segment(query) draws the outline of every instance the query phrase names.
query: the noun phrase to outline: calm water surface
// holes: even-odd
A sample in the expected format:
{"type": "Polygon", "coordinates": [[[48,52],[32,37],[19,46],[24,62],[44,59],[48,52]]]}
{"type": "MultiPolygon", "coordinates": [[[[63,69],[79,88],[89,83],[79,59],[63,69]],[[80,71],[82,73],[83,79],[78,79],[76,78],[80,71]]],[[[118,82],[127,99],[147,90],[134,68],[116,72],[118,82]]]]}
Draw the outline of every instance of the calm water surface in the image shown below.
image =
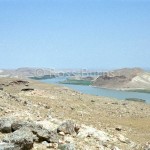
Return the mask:
{"type": "Polygon", "coordinates": [[[112,98],[116,98],[122,100],[126,99],[127,98],[139,98],[145,100],[146,100],[147,103],[150,103],[150,94],[146,93],[142,93],[132,92],[121,91],[106,89],[94,87],[88,86],[79,85],[65,84],[59,84],[59,81],[63,81],[66,79],[64,78],[53,78],[55,79],[40,80],[43,82],[57,84],[63,86],[65,86],[80,92],[93,95],[103,96],[112,98]]]}

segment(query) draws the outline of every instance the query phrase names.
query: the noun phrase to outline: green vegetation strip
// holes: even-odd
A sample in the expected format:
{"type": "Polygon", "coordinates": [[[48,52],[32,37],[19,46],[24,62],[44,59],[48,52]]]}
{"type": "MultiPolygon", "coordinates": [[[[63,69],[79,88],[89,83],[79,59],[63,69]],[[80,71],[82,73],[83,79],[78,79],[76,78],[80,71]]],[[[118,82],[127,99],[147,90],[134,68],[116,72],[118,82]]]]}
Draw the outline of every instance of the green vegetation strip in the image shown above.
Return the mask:
{"type": "Polygon", "coordinates": [[[68,79],[66,80],[58,83],[65,84],[69,84],[82,85],[91,85],[92,83],[92,81],[82,80],[76,80],[68,79]]]}

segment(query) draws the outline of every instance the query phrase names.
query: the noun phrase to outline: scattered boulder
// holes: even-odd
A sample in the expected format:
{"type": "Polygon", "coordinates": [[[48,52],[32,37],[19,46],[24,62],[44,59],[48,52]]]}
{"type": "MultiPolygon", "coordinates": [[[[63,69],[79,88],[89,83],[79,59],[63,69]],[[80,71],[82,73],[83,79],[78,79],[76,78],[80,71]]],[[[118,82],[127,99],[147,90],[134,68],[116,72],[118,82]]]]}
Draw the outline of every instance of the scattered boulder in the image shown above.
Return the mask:
{"type": "Polygon", "coordinates": [[[11,125],[13,121],[12,119],[7,118],[3,118],[1,119],[0,120],[0,132],[5,133],[10,133],[12,131],[11,126],[11,125]]]}
{"type": "Polygon", "coordinates": [[[71,135],[77,132],[75,130],[75,125],[72,121],[68,120],[70,121],[67,121],[63,123],[57,128],[57,132],[59,133],[60,132],[64,132],[66,134],[70,134],[71,135]]]}
{"type": "Polygon", "coordinates": [[[33,136],[34,138],[32,131],[31,133],[30,129],[23,127],[25,128],[20,128],[20,129],[14,132],[9,135],[8,135],[2,140],[7,143],[12,143],[20,148],[18,149],[21,150],[29,150],[33,148],[33,136]]]}
{"type": "Polygon", "coordinates": [[[49,141],[50,137],[50,131],[49,131],[41,126],[42,125],[35,124],[34,122],[24,121],[17,121],[13,123],[12,126],[12,131],[15,131],[20,129],[24,127],[28,128],[35,136],[34,135],[34,140],[39,142],[44,141],[49,141]]]}

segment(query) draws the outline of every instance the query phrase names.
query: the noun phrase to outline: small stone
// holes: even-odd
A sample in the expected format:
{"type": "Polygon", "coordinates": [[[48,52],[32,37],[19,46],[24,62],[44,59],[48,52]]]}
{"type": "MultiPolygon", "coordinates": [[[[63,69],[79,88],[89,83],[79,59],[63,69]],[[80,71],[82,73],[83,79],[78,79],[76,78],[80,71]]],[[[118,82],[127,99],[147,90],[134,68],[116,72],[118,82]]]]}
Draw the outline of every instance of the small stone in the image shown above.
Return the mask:
{"type": "Polygon", "coordinates": [[[91,102],[95,102],[95,100],[91,100],[91,102]]]}
{"type": "Polygon", "coordinates": [[[72,111],[73,110],[76,109],[74,107],[70,107],[72,111]]]}
{"type": "Polygon", "coordinates": [[[24,105],[27,105],[28,104],[27,101],[24,101],[24,105]]]}
{"type": "Polygon", "coordinates": [[[60,139],[58,143],[61,144],[65,144],[65,141],[61,140],[60,139]]]}
{"type": "Polygon", "coordinates": [[[120,131],[123,129],[121,128],[123,127],[119,126],[115,128],[115,130],[120,131]]]}
{"type": "Polygon", "coordinates": [[[114,146],[112,150],[120,150],[118,147],[114,146]]]}
{"type": "Polygon", "coordinates": [[[60,145],[57,147],[61,150],[76,150],[75,145],[74,143],[71,143],[67,144],[60,145]]]}
{"type": "Polygon", "coordinates": [[[65,136],[65,133],[63,132],[59,132],[59,135],[64,136],[65,136]]]}
{"type": "Polygon", "coordinates": [[[49,146],[49,148],[54,148],[53,143],[50,143],[49,146]]]}
{"type": "Polygon", "coordinates": [[[3,87],[0,87],[1,92],[3,89],[3,87]]]}
{"type": "Polygon", "coordinates": [[[47,109],[51,109],[49,108],[51,107],[46,105],[45,108],[47,109]]]}
{"type": "Polygon", "coordinates": [[[130,143],[129,139],[124,137],[123,135],[119,135],[118,138],[118,140],[122,142],[123,143],[129,144],[130,143]]]}
{"type": "Polygon", "coordinates": [[[48,148],[52,148],[57,149],[58,148],[58,144],[56,143],[50,143],[48,148]]]}
{"type": "Polygon", "coordinates": [[[47,141],[43,141],[42,144],[47,147],[49,147],[49,143],[47,141]]]}
{"type": "Polygon", "coordinates": [[[55,150],[56,149],[58,148],[58,143],[54,143],[53,145],[55,150]]]}
{"type": "Polygon", "coordinates": [[[118,105],[118,102],[114,102],[110,104],[118,105]]]}
{"type": "Polygon", "coordinates": [[[68,143],[73,143],[74,141],[72,137],[68,136],[66,136],[65,138],[64,136],[64,141],[68,143]]]}

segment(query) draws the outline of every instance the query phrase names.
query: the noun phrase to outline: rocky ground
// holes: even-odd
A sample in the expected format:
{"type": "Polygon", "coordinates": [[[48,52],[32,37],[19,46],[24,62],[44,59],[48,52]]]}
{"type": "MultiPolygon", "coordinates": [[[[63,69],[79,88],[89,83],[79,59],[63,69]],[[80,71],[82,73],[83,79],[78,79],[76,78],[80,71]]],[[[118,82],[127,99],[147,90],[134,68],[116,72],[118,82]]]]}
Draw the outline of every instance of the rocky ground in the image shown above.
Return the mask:
{"type": "Polygon", "coordinates": [[[50,149],[71,150],[150,150],[150,105],[136,102],[121,101],[104,97],[87,95],[77,92],[65,87],[61,87],[38,82],[30,80],[26,81],[15,79],[0,78],[0,83],[0,142],[0,150],[42,150],[50,149]]]}

